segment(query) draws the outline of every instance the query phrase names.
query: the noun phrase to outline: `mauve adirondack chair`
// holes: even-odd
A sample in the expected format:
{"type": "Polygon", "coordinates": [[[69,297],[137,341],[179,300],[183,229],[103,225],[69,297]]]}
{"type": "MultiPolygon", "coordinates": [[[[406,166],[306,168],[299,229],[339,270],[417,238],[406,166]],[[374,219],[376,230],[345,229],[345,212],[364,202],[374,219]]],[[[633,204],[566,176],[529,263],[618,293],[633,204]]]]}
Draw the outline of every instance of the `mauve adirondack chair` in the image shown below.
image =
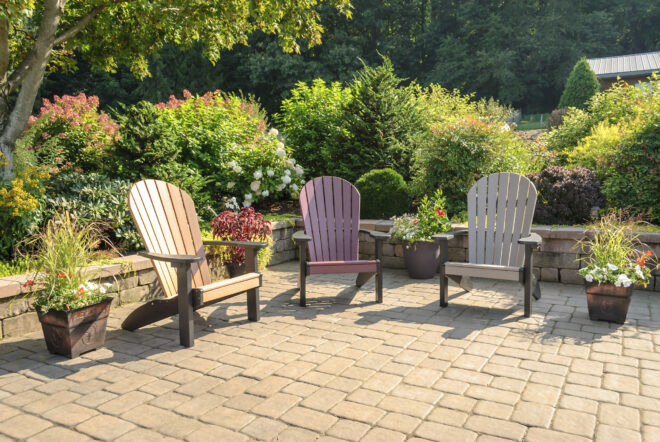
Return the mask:
{"type": "Polygon", "coordinates": [[[179,329],[181,345],[188,347],[194,346],[193,321],[193,311],[204,306],[247,292],[248,320],[259,321],[259,296],[258,289],[262,284],[261,273],[257,272],[256,251],[261,248],[266,247],[268,243],[232,241],[202,241],[194,204],[190,196],[184,191],[169,183],[155,180],[145,180],[137,183],[131,188],[129,195],[129,208],[143,240],[147,251],[139,254],[152,260],[165,297],[147,302],[129,315],[122,324],[123,330],[133,330],[179,313],[179,329]],[[203,246],[230,246],[246,248],[246,274],[233,278],[212,283],[203,246]]]}
{"type": "Polygon", "coordinates": [[[440,304],[443,308],[448,305],[448,277],[455,280],[467,291],[471,288],[469,277],[478,277],[502,280],[518,281],[524,285],[524,315],[528,318],[531,314],[531,294],[538,300],[541,296],[540,288],[533,274],[533,250],[539,247],[542,241],[540,236],[530,232],[537,196],[537,192],[533,184],[526,177],[513,173],[496,173],[480,179],[470,190],[467,197],[468,203],[468,230],[458,231],[433,236],[440,248],[440,304]],[[455,237],[467,233],[469,243],[469,263],[448,262],[448,241],[455,237]]]}
{"type": "Polygon", "coordinates": [[[324,176],[315,178],[307,182],[301,191],[299,196],[305,230],[294,233],[293,238],[299,249],[300,267],[299,285],[301,306],[306,306],[306,279],[308,275],[321,274],[358,273],[356,284],[359,288],[375,275],[376,301],[382,303],[382,242],[390,237],[388,233],[359,229],[360,195],[357,189],[349,182],[338,177],[324,176]],[[358,260],[359,241],[358,232],[368,233],[375,241],[375,260],[358,260]],[[306,260],[307,252],[309,252],[309,261],[306,260]]]}

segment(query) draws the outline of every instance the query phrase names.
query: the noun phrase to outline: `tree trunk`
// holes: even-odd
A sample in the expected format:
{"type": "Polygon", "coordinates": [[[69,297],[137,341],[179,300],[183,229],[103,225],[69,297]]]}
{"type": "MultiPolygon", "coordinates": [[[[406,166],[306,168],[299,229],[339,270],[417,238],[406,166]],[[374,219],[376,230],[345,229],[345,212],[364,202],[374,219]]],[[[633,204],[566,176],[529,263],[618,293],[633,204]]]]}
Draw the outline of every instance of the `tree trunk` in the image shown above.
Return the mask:
{"type": "MultiPolygon", "coordinates": [[[[8,109],[7,94],[0,94],[0,147],[4,156],[10,162],[3,170],[3,179],[9,179],[13,178],[13,153],[16,142],[26,126],[28,121],[44,75],[55,40],[60,18],[64,8],[65,0],[46,0],[44,12],[37,39],[33,48],[26,57],[24,62],[16,70],[13,75],[17,75],[20,87],[16,102],[12,109],[8,109]]],[[[6,79],[2,79],[1,87],[10,91],[13,85],[5,83],[6,79]]]]}

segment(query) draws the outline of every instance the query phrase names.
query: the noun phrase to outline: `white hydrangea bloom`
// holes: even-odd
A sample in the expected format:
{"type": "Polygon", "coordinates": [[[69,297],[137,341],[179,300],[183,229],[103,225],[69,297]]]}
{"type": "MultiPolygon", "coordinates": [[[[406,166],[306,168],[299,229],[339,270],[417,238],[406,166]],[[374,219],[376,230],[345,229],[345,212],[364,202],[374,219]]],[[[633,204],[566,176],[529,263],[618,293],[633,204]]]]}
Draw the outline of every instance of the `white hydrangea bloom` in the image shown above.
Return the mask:
{"type": "Polygon", "coordinates": [[[299,189],[298,185],[294,183],[290,187],[294,192],[299,190],[299,189]]]}
{"type": "Polygon", "coordinates": [[[264,197],[268,197],[269,195],[269,191],[267,190],[263,190],[265,191],[262,191],[261,195],[264,197]]]}
{"type": "Polygon", "coordinates": [[[276,187],[277,191],[281,191],[285,188],[285,184],[281,184],[276,187]]]}
{"type": "Polygon", "coordinates": [[[228,182],[227,184],[227,188],[230,189],[232,189],[235,185],[235,183],[233,182],[228,182]]]}
{"type": "Polygon", "coordinates": [[[255,181],[251,182],[250,187],[252,191],[257,192],[259,189],[261,182],[257,180],[258,181],[255,181]]]}
{"type": "Polygon", "coordinates": [[[614,265],[615,264],[608,263],[607,266],[610,270],[615,271],[619,269],[618,266],[614,265]]]}
{"type": "Polygon", "coordinates": [[[253,178],[254,176],[255,180],[260,180],[263,176],[263,174],[261,170],[258,170],[253,173],[253,178]]]}
{"type": "Polygon", "coordinates": [[[289,169],[285,169],[284,173],[286,174],[284,175],[291,175],[291,171],[289,169]]]}
{"type": "Polygon", "coordinates": [[[241,173],[242,171],[242,167],[238,165],[237,164],[234,168],[233,166],[233,171],[236,173],[241,173]]]}
{"type": "Polygon", "coordinates": [[[296,163],[295,160],[296,159],[290,158],[286,160],[286,164],[290,167],[294,167],[295,163],[296,163]]]}
{"type": "Polygon", "coordinates": [[[298,176],[302,176],[304,172],[303,168],[301,166],[297,165],[294,170],[295,170],[295,172],[298,176]]]}
{"type": "Polygon", "coordinates": [[[236,167],[237,165],[236,161],[233,160],[228,163],[228,167],[232,168],[232,169],[236,167]]]}
{"type": "Polygon", "coordinates": [[[252,196],[253,197],[251,193],[246,193],[248,194],[244,194],[244,199],[247,200],[252,200],[252,196]]]}
{"type": "Polygon", "coordinates": [[[275,137],[279,135],[279,131],[275,128],[271,128],[268,133],[271,137],[275,137]]]}
{"type": "Polygon", "coordinates": [[[250,207],[252,203],[251,201],[245,200],[244,200],[242,204],[243,204],[244,207],[250,207]]]}
{"type": "Polygon", "coordinates": [[[278,146],[281,145],[283,146],[276,149],[276,155],[280,157],[280,158],[284,158],[286,156],[286,152],[284,148],[282,143],[278,143],[278,146]]]}
{"type": "Polygon", "coordinates": [[[273,170],[269,169],[268,169],[266,173],[267,175],[267,176],[271,177],[274,176],[275,172],[273,170]]]}
{"type": "Polygon", "coordinates": [[[285,184],[285,185],[290,183],[291,182],[291,178],[288,174],[281,177],[282,182],[285,184]]]}

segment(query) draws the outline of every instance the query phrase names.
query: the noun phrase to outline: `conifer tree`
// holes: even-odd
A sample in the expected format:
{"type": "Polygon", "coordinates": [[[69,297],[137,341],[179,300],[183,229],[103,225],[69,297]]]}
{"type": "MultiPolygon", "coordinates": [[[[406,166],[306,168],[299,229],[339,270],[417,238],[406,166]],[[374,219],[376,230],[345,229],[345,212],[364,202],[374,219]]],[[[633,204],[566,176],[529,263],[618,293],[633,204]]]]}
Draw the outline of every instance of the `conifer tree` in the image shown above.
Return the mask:
{"type": "Polygon", "coordinates": [[[587,101],[600,90],[600,85],[594,72],[593,72],[584,57],[577,62],[568,78],[563,92],[560,99],[558,107],[563,108],[574,107],[582,109],[586,107],[587,101]]]}

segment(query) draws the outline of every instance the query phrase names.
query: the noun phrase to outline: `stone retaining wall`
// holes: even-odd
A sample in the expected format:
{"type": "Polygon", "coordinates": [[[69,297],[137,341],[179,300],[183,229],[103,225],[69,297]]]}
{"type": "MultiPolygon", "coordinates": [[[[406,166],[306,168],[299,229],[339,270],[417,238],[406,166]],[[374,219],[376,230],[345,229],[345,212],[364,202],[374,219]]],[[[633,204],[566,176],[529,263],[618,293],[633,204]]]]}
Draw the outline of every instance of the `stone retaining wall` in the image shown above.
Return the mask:
{"type": "MultiPolygon", "coordinates": [[[[583,280],[577,273],[582,263],[577,259],[583,256],[575,246],[577,241],[584,237],[586,229],[574,227],[566,227],[554,228],[547,226],[532,227],[532,232],[539,234],[543,240],[541,248],[535,252],[534,259],[535,272],[540,281],[557,282],[572,284],[583,284],[583,280]]],[[[383,263],[385,267],[394,268],[405,268],[403,256],[403,245],[397,241],[390,241],[383,245],[383,263]]],[[[466,262],[468,254],[468,239],[466,235],[457,237],[449,242],[449,257],[450,261],[466,262]]],[[[366,234],[360,233],[360,258],[368,259],[373,257],[374,251],[373,240],[366,234]]],[[[660,233],[639,233],[639,239],[651,247],[656,255],[660,257],[660,233]]],[[[387,232],[391,227],[391,221],[362,220],[361,228],[387,232]]],[[[660,292],[660,271],[656,270],[653,274],[652,280],[645,290],[660,292]]],[[[453,225],[453,230],[466,229],[461,225],[453,225]]]]}
{"type": "MultiPolygon", "coordinates": [[[[121,305],[137,302],[142,302],[162,296],[162,291],[152,264],[150,260],[136,255],[132,255],[124,258],[125,263],[101,266],[90,269],[90,274],[103,277],[103,282],[111,283],[112,287],[109,291],[114,298],[113,305],[121,305]]],[[[40,329],[40,324],[33,308],[29,292],[23,285],[30,275],[18,275],[10,277],[0,278],[0,338],[20,336],[40,329]]],[[[294,259],[296,254],[294,245],[291,239],[294,229],[294,222],[272,222],[273,240],[271,247],[273,254],[269,265],[274,265],[294,259]]],[[[209,260],[212,280],[220,280],[229,277],[226,268],[209,260]]]]}

